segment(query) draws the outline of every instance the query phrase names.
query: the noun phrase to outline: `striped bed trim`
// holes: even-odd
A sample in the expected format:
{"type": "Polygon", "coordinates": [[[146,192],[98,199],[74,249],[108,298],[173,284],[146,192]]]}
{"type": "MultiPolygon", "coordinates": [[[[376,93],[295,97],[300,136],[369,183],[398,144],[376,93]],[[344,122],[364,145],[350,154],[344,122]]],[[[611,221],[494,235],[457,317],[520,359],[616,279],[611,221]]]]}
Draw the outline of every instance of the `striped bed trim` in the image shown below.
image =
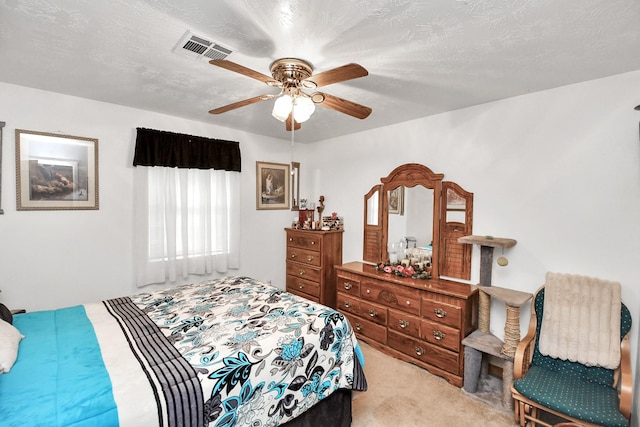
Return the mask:
{"type": "Polygon", "coordinates": [[[354,364],[353,379],[353,384],[352,389],[359,391],[365,391],[368,389],[368,385],[366,379],[363,368],[363,364],[358,355],[358,353],[353,353],[356,360],[354,364]]]}
{"type": "Polygon", "coordinates": [[[204,415],[204,402],[202,389],[195,370],[180,354],[155,323],[127,297],[123,297],[104,301],[105,306],[109,312],[118,322],[125,335],[133,353],[140,363],[152,387],[158,407],[158,414],[160,425],[172,427],[205,426],[204,415]]]}

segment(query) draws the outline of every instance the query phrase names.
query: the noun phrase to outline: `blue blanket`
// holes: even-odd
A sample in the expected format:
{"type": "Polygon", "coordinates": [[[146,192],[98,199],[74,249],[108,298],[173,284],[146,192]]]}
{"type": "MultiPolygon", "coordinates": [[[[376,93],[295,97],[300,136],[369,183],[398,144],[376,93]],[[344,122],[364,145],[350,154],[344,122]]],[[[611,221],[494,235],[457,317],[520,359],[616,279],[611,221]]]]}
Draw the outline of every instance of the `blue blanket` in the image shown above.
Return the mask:
{"type": "Polygon", "coordinates": [[[35,312],[15,316],[14,324],[25,337],[21,342],[19,356],[9,375],[0,375],[0,423],[5,426],[118,426],[117,408],[113,398],[109,376],[104,365],[95,333],[82,305],[58,310],[35,312]],[[38,396],[37,400],[24,400],[25,391],[31,395],[38,396]],[[24,392],[15,393],[19,389],[24,392]]]}

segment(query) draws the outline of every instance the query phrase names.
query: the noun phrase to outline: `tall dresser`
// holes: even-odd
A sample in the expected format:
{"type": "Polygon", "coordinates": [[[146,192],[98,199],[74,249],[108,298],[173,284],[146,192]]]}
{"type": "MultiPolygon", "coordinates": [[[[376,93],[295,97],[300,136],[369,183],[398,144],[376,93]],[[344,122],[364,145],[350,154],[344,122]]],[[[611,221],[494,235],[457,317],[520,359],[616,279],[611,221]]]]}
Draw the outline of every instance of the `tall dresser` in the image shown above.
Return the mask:
{"type": "Polygon", "coordinates": [[[336,300],[336,282],[335,267],[342,264],[342,230],[331,230],[327,231],[315,230],[305,230],[286,228],[287,255],[286,264],[286,290],[292,293],[333,308],[335,308],[336,300]]]}
{"type": "Polygon", "coordinates": [[[464,367],[463,338],[476,328],[478,300],[478,290],[472,285],[435,278],[427,280],[404,278],[376,270],[375,266],[358,262],[350,262],[336,268],[337,280],[337,308],[348,318],[358,337],[372,346],[395,357],[420,366],[460,387],[463,383],[464,367]]]}

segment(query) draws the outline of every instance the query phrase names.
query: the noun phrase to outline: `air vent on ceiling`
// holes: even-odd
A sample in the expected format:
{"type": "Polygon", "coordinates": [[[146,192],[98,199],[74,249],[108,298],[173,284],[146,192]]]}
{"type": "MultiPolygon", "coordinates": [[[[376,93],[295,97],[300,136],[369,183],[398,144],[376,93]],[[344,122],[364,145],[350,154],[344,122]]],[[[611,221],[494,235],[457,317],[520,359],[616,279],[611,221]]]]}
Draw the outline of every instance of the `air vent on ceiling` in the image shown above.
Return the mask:
{"type": "Polygon", "coordinates": [[[208,61],[212,59],[224,59],[232,53],[231,49],[222,46],[201,36],[196,35],[189,31],[188,30],[177,43],[173,49],[174,52],[183,55],[193,58],[200,59],[208,61]]]}

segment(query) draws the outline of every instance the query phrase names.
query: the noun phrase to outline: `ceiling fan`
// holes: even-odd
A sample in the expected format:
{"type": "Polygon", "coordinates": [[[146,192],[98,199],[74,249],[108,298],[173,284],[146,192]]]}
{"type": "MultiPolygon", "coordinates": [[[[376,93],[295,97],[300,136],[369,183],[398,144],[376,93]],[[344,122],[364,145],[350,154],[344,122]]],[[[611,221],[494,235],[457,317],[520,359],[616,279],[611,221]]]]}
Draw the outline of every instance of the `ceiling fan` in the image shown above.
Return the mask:
{"type": "Polygon", "coordinates": [[[272,115],[279,120],[285,122],[287,131],[300,129],[301,123],[307,120],[313,112],[316,104],[364,120],[372,112],[371,108],[322,92],[307,93],[303,89],[311,90],[332,84],[367,76],[367,70],[358,64],[352,63],[313,75],[313,68],[309,62],[295,58],[282,58],[273,62],[270,67],[271,77],[230,61],[222,59],[209,60],[210,64],[238,73],[265,83],[269,86],[281,89],[280,93],[257,96],[208,111],[212,114],[219,114],[259,102],[276,98],[272,115]]]}

